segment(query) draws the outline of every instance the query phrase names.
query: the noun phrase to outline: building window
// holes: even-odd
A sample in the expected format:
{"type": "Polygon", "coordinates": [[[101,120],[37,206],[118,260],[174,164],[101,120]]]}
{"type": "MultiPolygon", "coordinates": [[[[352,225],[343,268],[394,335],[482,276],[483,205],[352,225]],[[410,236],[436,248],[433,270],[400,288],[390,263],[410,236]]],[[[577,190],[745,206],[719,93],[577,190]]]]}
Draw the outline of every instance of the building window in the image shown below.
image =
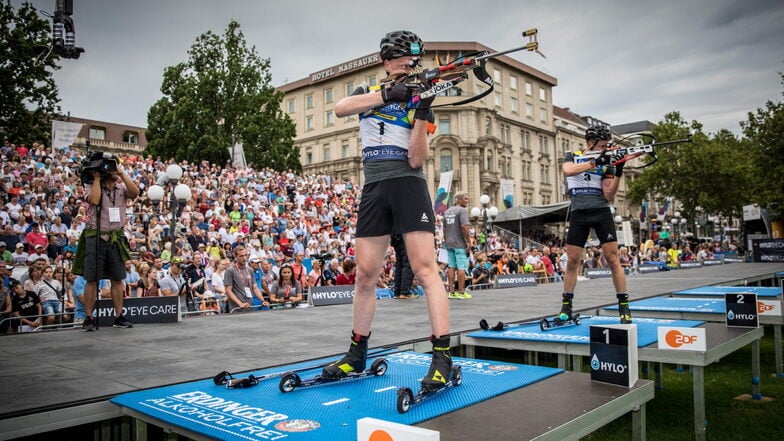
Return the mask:
{"type": "Polygon", "coordinates": [[[442,149],[440,156],[440,165],[439,172],[445,172],[453,170],[453,158],[451,149],[442,149]]]}
{"type": "Polygon", "coordinates": [[[510,97],[510,110],[514,113],[519,113],[519,106],[518,99],[515,97],[510,97]]]}
{"type": "Polygon", "coordinates": [[[539,137],[540,151],[541,153],[545,154],[549,153],[548,150],[548,141],[546,137],[545,136],[541,136],[539,137]]]}
{"type": "Polygon", "coordinates": [[[344,159],[349,157],[349,148],[350,148],[348,140],[343,140],[341,144],[342,156],[344,159]]]}
{"type": "Polygon", "coordinates": [[[305,161],[307,165],[311,165],[313,162],[313,154],[311,150],[309,148],[306,152],[306,161],[305,161]]]}
{"type": "Polygon", "coordinates": [[[533,86],[531,82],[527,81],[525,83],[525,92],[527,96],[532,96],[533,92],[533,86]]]}
{"type": "Polygon", "coordinates": [[[325,127],[328,127],[334,125],[334,112],[333,110],[329,110],[325,112],[325,127]]]}
{"type": "Polygon", "coordinates": [[[549,169],[550,169],[549,165],[543,165],[542,167],[541,174],[542,172],[541,181],[542,183],[549,184],[550,182],[550,176],[549,169]]]}
{"type": "Polygon", "coordinates": [[[373,76],[368,77],[368,84],[371,88],[372,87],[377,85],[377,78],[374,74],[373,76]]]}
{"type": "Polygon", "coordinates": [[[522,179],[530,181],[531,179],[531,162],[529,161],[523,161],[522,164],[522,179]]]}
{"type": "Polygon", "coordinates": [[[308,131],[313,130],[313,116],[311,115],[309,115],[305,117],[305,130],[308,131]]]}
{"type": "Polygon", "coordinates": [[[526,103],[526,117],[533,119],[533,105],[530,103],[526,103]]]}
{"type": "Polygon", "coordinates": [[[324,100],[326,104],[328,104],[333,103],[334,99],[333,89],[329,88],[324,90],[324,100]]]}
{"type": "MultiPolygon", "coordinates": [[[[480,96],[483,92],[484,94],[484,88],[480,85],[476,85],[476,91],[475,96],[480,96]]],[[[480,102],[485,103],[484,98],[481,99],[480,102]]]]}
{"type": "Polygon", "coordinates": [[[345,92],[346,90],[345,96],[347,97],[352,95],[354,91],[355,87],[354,86],[354,82],[352,81],[353,82],[348,82],[346,83],[345,92]]]}
{"type": "Polygon", "coordinates": [[[518,80],[516,76],[512,75],[510,77],[510,89],[513,90],[517,90],[518,86],[518,80]]]}
{"type": "Polygon", "coordinates": [[[570,141],[567,139],[563,139],[562,142],[562,154],[564,154],[564,155],[570,151],[570,141]]]}
{"type": "Polygon", "coordinates": [[[287,103],[288,113],[290,114],[295,113],[296,106],[295,105],[295,101],[294,99],[290,99],[287,103]]]}
{"type": "Polygon", "coordinates": [[[133,144],[138,144],[138,132],[132,131],[125,131],[123,134],[123,142],[133,144]]]}
{"type": "Polygon", "coordinates": [[[492,172],[495,170],[494,161],[494,156],[492,151],[489,151],[487,157],[486,169],[488,172],[492,172]]]}
{"type": "Polygon", "coordinates": [[[526,131],[524,131],[523,134],[523,145],[524,149],[529,150],[530,150],[530,132],[526,131]]]}
{"type": "Polygon", "coordinates": [[[492,136],[493,132],[492,127],[492,121],[490,118],[486,118],[485,131],[485,135],[488,136],[492,136]]]}
{"type": "Polygon", "coordinates": [[[309,95],[305,95],[305,108],[308,109],[312,109],[314,104],[313,101],[313,95],[311,94],[307,94],[309,95]]]}
{"type": "Polygon", "coordinates": [[[89,138],[92,139],[101,140],[105,140],[106,133],[106,129],[105,127],[95,126],[91,126],[89,130],[89,138]]]}
{"type": "Polygon", "coordinates": [[[494,69],[494,82],[497,84],[501,84],[502,80],[502,74],[500,70],[498,69],[494,69]]]}
{"type": "Polygon", "coordinates": [[[439,135],[446,135],[451,133],[451,120],[448,118],[440,118],[438,122],[438,125],[439,135]]]}
{"type": "Polygon", "coordinates": [[[540,110],[540,121],[546,123],[548,122],[548,116],[547,109],[543,107],[541,107],[540,110]]]}
{"type": "Polygon", "coordinates": [[[542,101],[546,101],[546,89],[544,88],[539,88],[539,99],[542,101]]]}
{"type": "Polygon", "coordinates": [[[326,162],[330,161],[331,159],[331,153],[330,149],[329,144],[325,144],[323,148],[323,161],[326,162]]]}
{"type": "Polygon", "coordinates": [[[502,107],[502,95],[500,91],[495,91],[494,94],[494,101],[495,107],[502,107]]]}

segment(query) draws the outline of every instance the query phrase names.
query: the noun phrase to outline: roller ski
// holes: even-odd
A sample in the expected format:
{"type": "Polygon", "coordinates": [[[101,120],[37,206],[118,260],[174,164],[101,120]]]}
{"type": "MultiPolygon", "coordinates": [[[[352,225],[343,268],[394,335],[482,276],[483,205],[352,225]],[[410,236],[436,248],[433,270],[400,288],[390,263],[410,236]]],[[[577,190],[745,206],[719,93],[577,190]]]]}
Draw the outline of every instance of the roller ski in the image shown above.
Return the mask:
{"type": "Polygon", "coordinates": [[[388,366],[387,362],[383,358],[375,359],[370,369],[366,369],[368,346],[368,337],[352,333],[350,349],[346,355],[337,361],[324,366],[321,374],[309,379],[302,379],[294,372],[288,373],[281,378],[279,385],[280,391],[285,393],[290,392],[299,387],[307,387],[356,379],[373,376],[380,376],[385,374],[388,366]]]}
{"type": "Polygon", "coordinates": [[[573,294],[569,293],[563,293],[562,307],[560,313],[555,317],[551,319],[546,318],[542,318],[540,322],[540,329],[543,331],[550,329],[568,326],[575,326],[580,324],[580,314],[573,313],[572,304],[573,294]]]}
{"type": "Polygon", "coordinates": [[[450,338],[448,335],[437,338],[431,335],[431,341],[433,345],[432,361],[429,369],[426,375],[422,378],[420,391],[415,395],[411,389],[406,387],[399,388],[397,392],[397,409],[399,413],[404,413],[408,411],[411,406],[419,403],[454,386],[459,386],[462,382],[462,370],[460,366],[453,366],[450,351],[450,338]]]}
{"type": "Polygon", "coordinates": [[[399,413],[407,413],[411,407],[424,401],[452,387],[459,386],[462,382],[462,368],[458,365],[451,367],[451,379],[437,389],[429,389],[423,388],[415,395],[410,388],[404,387],[399,388],[397,392],[397,409],[399,413]]]}
{"type": "Polygon", "coordinates": [[[378,358],[372,363],[370,368],[359,372],[351,372],[339,377],[330,377],[320,374],[308,379],[302,379],[296,372],[289,372],[282,377],[279,383],[279,390],[284,393],[291,392],[298,388],[310,387],[359,379],[362,378],[376,376],[382,376],[386,373],[388,366],[387,361],[383,358],[378,358]]]}

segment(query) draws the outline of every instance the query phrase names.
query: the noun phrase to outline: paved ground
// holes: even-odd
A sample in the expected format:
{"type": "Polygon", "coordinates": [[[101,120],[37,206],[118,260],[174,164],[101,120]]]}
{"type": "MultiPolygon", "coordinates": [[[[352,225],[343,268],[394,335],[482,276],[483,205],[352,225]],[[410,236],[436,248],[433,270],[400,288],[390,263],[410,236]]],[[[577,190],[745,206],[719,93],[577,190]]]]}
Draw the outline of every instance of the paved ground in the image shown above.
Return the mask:
{"type": "MultiPolygon", "coordinates": [[[[339,305],[326,307],[271,311],[251,314],[191,318],[175,324],[138,325],[132,329],[101,328],[98,332],[58,331],[0,337],[0,355],[2,362],[0,397],[0,418],[91,401],[98,401],[119,393],[210,377],[222,370],[238,372],[339,354],[347,348],[351,319],[351,305],[339,305]]],[[[485,317],[490,323],[520,321],[555,314],[560,308],[561,283],[475,292],[473,300],[450,300],[453,333],[479,328],[478,321],[485,317]]],[[[784,264],[737,264],[630,276],[628,282],[631,299],[637,299],[705,285],[754,283],[784,269],[784,264]]],[[[391,300],[379,300],[371,346],[375,347],[428,337],[430,333],[424,300],[391,300]]],[[[610,278],[578,282],[575,309],[590,309],[616,302],[610,278]]]]}

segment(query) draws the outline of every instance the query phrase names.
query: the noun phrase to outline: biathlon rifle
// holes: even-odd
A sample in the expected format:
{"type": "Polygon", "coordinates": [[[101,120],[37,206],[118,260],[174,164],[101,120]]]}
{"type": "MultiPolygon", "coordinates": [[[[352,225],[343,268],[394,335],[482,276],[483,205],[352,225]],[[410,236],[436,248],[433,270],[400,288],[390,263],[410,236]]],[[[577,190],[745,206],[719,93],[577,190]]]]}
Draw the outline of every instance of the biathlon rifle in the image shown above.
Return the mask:
{"type": "Polygon", "coordinates": [[[574,156],[575,162],[582,162],[597,158],[603,154],[606,154],[615,159],[609,165],[617,165],[647,154],[649,155],[650,160],[641,166],[631,167],[626,167],[629,169],[639,169],[647,167],[654,164],[658,159],[656,152],[657,147],[670,146],[685,143],[692,143],[692,137],[690,133],[687,138],[661,142],[657,143],[653,135],[645,133],[637,133],[629,135],[614,143],[608,143],[604,149],[597,151],[593,151],[587,152],[574,156]],[[632,146],[628,146],[618,145],[623,143],[631,137],[637,137],[644,138],[646,143],[632,146]]]}
{"type": "MultiPolygon", "coordinates": [[[[488,74],[485,68],[487,60],[511,53],[524,50],[537,53],[546,58],[539,50],[539,45],[537,39],[538,30],[534,28],[523,32],[522,36],[528,38],[528,43],[522,46],[497,52],[482,51],[466,56],[462,56],[449,64],[408,74],[401,75],[394,77],[388,77],[380,82],[380,87],[390,87],[396,84],[404,83],[410,86],[414,91],[418,91],[405,106],[410,109],[423,108],[419,106],[421,100],[433,97],[455,87],[460,83],[468,79],[468,72],[472,71],[477,79],[488,85],[488,89],[479,94],[464,100],[453,103],[429,106],[429,108],[441,107],[449,105],[454,106],[464,104],[481,99],[491,93],[494,88],[494,82],[492,76],[488,74]]],[[[419,60],[415,61],[417,65],[419,60]]]]}

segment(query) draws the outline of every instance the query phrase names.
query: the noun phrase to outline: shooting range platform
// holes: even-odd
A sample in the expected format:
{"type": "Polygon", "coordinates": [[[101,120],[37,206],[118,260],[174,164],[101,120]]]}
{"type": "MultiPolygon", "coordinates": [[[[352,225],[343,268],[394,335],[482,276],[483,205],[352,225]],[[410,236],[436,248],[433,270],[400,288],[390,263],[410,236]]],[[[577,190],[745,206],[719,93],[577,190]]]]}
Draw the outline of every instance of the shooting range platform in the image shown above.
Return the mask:
{"type": "MultiPolygon", "coordinates": [[[[752,397],[761,397],[760,376],[759,341],[763,335],[763,328],[729,328],[719,323],[702,323],[693,321],[637,318],[632,321],[638,325],[638,359],[643,362],[666,363],[690,366],[692,371],[695,438],[700,441],[706,439],[705,407],[704,368],[709,365],[745,346],[751,344],[752,397]],[[659,349],[655,340],[650,343],[650,327],[669,326],[691,327],[696,323],[706,331],[706,351],[678,351],[659,349]],[[645,341],[649,344],[640,347],[645,341]]],[[[466,354],[470,357],[474,355],[476,346],[558,354],[558,367],[567,368],[569,356],[573,357],[572,364],[580,367],[582,357],[590,355],[588,335],[591,322],[596,324],[619,323],[618,317],[592,317],[585,320],[579,325],[564,327],[546,331],[540,331],[537,324],[525,324],[519,327],[511,327],[503,331],[480,331],[461,334],[461,341],[466,347],[466,354]],[[515,330],[519,328],[533,328],[528,331],[515,330]]]]}
{"type": "MultiPolygon", "coordinates": [[[[404,386],[418,392],[420,379],[426,374],[432,356],[413,352],[402,352],[383,356],[388,365],[385,374],[297,389],[285,394],[278,389],[279,377],[261,381],[257,386],[243,389],[231,389],[215,385],[210,379],[119,395],[110,401],[124,407],[124,412],[137,418],[178,428],[175,432],[198,434],[205,439],[259,439],[261,432],[269,439],[352,441],[356,436],[356,421],[366,416],[408,425],[412,425],[532,384],[562,373],[560,369],[457,358],[453,361],[462,367],[462,382],[460,386],[450,388],[411,408],[407,413],[397,413],[397,389],[404,386]]],[[[254,372],[256,376],[294,369],[304,365],[295,364],[254,372]]],[[[320,368],[298,372],[303,380],[320,373],[320,368]]]]}
{"type": "MultiPolygon", "coordinates": [[[[237,376],[341,355],[347,349],[351,319],[351,304],[188,318],[177,323],[137,324],[131,330],[102,327],[99,331],[86,333],[75,330],[50,331],[0,337],[0,354],[5,368],[0,375],[0,381],[9,386],[0,390],[0,441],[79,426],[92,428],[96,439],[103,439],[101,432],[115,427],[116,419],[124,416],[122,408],[109,400],[128,393],[198,381],[211,382],[215,374],[226,369],[237,376]]],[[[650,382],[632,390],[591,383],[586,374],[566,372],[417,424],[422,427],[441,427],[444,439],[476,439],[459,433],[476,434],[480,421],[485,422],[486,436],[504,440],[511,432],[531,439],[547,431],[545,415],[530,410],[530,417],[522,418],[507,407],[519,406],[522,410],[551,404],[575,411],[574,416],[622,400],[623,406],[642,401],[650,382]],[[594,394],[581,410],[567,406],[579,394],[594,394]],[[477,421],[467,415],[475,413],[485,417],[477,421]],[[495,419],[493,414],[515,416],[495,419]]],[[[450,300],[453,347],[461,346],[460,335],[475,331],[480,318],[515,322],[538,319],[560,310],[562,286],[559,282],[536,286],[473,291],[473,300],[450,300]]],[[[784,263],[746,263],[706,267],[696,271],[670,271],[628,276],[627,283],[633,300],[714,284],[731,285],[772,284],[777,272],[784,272],[784,263]]],[[[391,347],[422,352],[430,351],[425,298],[406,300],[379,300],[370,347],[391,347]]],[[[615,301],[611,279],[595,279],[578,282],[575,309],[593,311],[615,301]]],[[[725,334],[709,332],[708,351],[683,364],[712,362],[737,345],[755,338],[747,330],[724,330],[725,334]],[[733,340],[729,348],[720,342],[724,340],[733,340]]],[[[288,395],[302,395],[333,386],[296,390],[288,395]]],[[[460,356],[474,358],[469,345],[460,356]]],[[[428,406],[443,397],[435,397],[419,406],[428,406]]],[[[585,425],[583,436],[598,427],[585,425]]],[[[640,349],[640,359],[645,360],[646,347],[640,349]]],[[[247,390],[258,391],[263,384],[247,390]]],[[[376,380],[364,379],[353,384],[376,380]]],[[[518,343],[510,339],[503,344],[518,343]]]]}

